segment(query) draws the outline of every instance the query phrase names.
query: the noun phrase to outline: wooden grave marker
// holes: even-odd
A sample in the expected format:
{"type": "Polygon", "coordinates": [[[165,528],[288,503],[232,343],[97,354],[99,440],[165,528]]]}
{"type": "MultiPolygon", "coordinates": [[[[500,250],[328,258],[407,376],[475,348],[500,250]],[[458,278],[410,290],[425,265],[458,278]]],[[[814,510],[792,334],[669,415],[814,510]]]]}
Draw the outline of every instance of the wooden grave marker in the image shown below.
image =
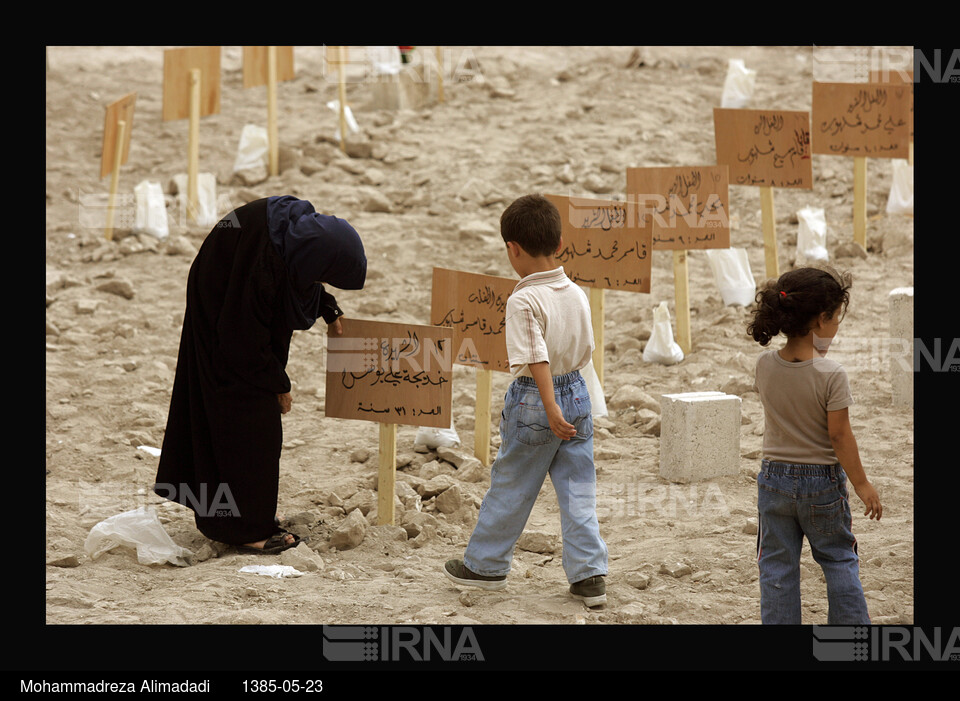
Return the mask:
{"type": "Polygon", "coordinates": [[[909,105],[908,126],[909,136],[908,153],[907,162],[913,166],[914,132],[914,74],[912,70],[908,71],[889,69],[883,69],[870,72],[870,84],[885,83],[903,85],[908,85],[910,94],[908,100],[909,105]]]}
{"type": "Polygon", "coordinates": [[[279,174],[279,154],[277,88],[278,82],[292,80],[295,76],[293,46],[243,46],[243,88],[267,85],[269,160],[269,173],[274,176],[279,174]]]}
{"type": "Polygon", "coordinates": [[[652,233],[649,227],[643,227],[630,204],[613,200],[553,195],[545,195],[560,210],[563,242],[556,258],[572,281],[588,288],[595,344],[593,365],[602,386],[604,379],[604,291],[608,289],[649,293],[652,267],[652,233]]]}
{"type": "Polygon", "coordinates": [[[378,524],[394,525],[394,511],[397,425],[409,425],[449,428],[452,418],[452,372],[453,332],[451,328],[341,318],[343,334],[337,337],[327,336],[325,416],[379,422],[378,507],[378,524]]]}
{"type": "Polygon", "coordinates": [[[136,93],[129,93],[105,107],[105,116],[100,178],[112,173],[110,186],[105,233],[106,240],[112,240],[115,221],[116,197],[118,190],[120,168],[128,161],[136,98],[136,93]]]}
{"type": "Polygon", "coordinates": [[[767,277],[779,277],[773,188],[791,188],[812,189],[813,181],[810,142],[810,115],[805,111],[760,110],[714,108],[714,120],[717,164],[729,166],[729,184],[739,186],[754,186],[760,189],[763,234],[767,277]]]}
{"type": "Polygon", "coordinates": [[[325,53],[325,59],[328,66],[336,66],[338,73],[339,119],[340,145],[342,151],[346,152],[346,134],[347,126],[346,109],[347,105],[346,98],[346,66],[349,60],[349,46],[331,46],[327,45],[325,53]]]}
{"type": "Polygon", "coordinates": [[[164,50],[162,120],[167,121],[189,119],[187,186],[187,215],[190,221],[196,221],[198,216],[199,126],[201,117],[220,113],[220,68],[221,46],[198,46],[164,50]]]}
{"type": "Polygon", "coordinates": [[[854,195],[853,232],[854,240],[866,250],[866,158],[910,158],[912,86],[907,84],[879,83],[828,83],[814,82],[812,98],[813,130],[813,153],[854,157],[854,195]]]}
{"type": "Polygon", "coordinates": [[[640,224],[652,233],[652,250],[672,250],[677,322],[677,342],[686,355],[692,350],[689,297],[688,250],[697,249],[730,248],[729,211],[729,170],[726,165],[716,166],[627,168],[627,199],[636,210],[636,216],[640,224]]]}
{"type": "Polygon", "coordinates": [[[490,464],[491,413],[492,399],[492,375],[493,371],[510,372],[505,335],[505,313],[507,300],[517,283],[514,279],[434,267],[432,285],[431,325],[450,327],[453,331],[454,363],[476,367],[475,435],[474,454],[485,466],[490,464]]]}

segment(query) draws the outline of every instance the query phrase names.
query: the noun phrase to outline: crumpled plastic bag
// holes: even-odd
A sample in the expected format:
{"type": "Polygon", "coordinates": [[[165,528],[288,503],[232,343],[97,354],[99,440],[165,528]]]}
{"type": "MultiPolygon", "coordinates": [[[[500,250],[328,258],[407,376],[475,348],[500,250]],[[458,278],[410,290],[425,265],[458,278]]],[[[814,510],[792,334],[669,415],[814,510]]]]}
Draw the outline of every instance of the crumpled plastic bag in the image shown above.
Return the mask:
{"type": "Polygon", "coordinates": [[[177,545],[165,531],[155,511],[142,508],[133,510],[112,516],[94,526],[85,540],[84,550],[91,559],[95,559],[105,552],[119,546],[136,547],[138,561],[142,564],[152,565],[168,563],[178,566],[189,566],[193,553],[189,550],[177,545]]]}
{"type": "Polygon", "coordinates": [[[887,213],[894,213],[913,214],[914,187],[913,166],[906,159],[893,159],[892,181],[886,209],[887,213]]]}
{"type": "MultiPolygon", "coordinates": [[[[197,174],[197,224],[207,226],[215,225],[219,219],[217,215],[217,208],[216,179],[213,173],[205,172],[197,174]]],[[[184,220],[187,216],[188,186],[188,173],[179,173],[172,177],[177,188],[179,205],[182,209],[184,220]]]]}
{"type": "Polygon", "coordinates": [[[395,75],[399,74],[402,68],[401,56],[400,51],[398,46],[366,46],[366,52],[372,74],[375,76],[386,75],[395,75]]]}
{"type": "Polygon", "coordinates": [[[590,398],[592,410],[591,413],[593,417],[600,417],[607,416],[608,412],[606,405],[603,389],[597,373],[592,360],[581,370],[581,374],[585,381],[590,398]]]}
{"type": "Polygon", "coordinates": [[[725,80],[721,103],[722,108],[743,108],[751,101],[755,86],[756,71],[746,68],[743,59],[730,59],[728,63],[728,70],[725,80]]]}
{"type": "Polygon", "coordinates": [[[268,576],[279,579],[299,577],[304,574],[291,566],[283,565],[251,565],[240,568],[239,572],[244,573],[251,573],[268,576]]]}
{"type": "MultiPolygon", "coordinates": [[[[346,105],[344,109],[344,116],[348,129],[350,133],[356,133],[360,131],[359,126],[355,118],[349,105],[346,105]]],[[[327,103],[328,107],[339,115],[340,108],[340,104],[339,100],[334,100],[327,103]]],[[[337,141],[341,138],[339,125],[339,121],[336,129],[334,137],[337,141]]]]}
{"type": "Polygon", "coordinates": [[[266,128],[256,125],[246,124],[242,131],[233,170],[235,172],[263,167],[268,164],[269,154],[269,136],[266,128]]]}
{"type": "Polygon", "coordinates": [[[754,302],[756,293],[756,283],[750,268],[748,257],[746,249],[740,248],[728,248],[726,249],[706,249],[708,262],[713,273],[715,281],[725,305],[730,306],[748,306],[754,302]]]}
{"type": "Polygon", "coordinates": [[[160,183],[146,180],[141,182],[134,188],[136,205],[134,231],[140,233],[147,233],[159,239],[167,238],[169,231],[165,197],[160,183]]]}
{"type": "Polygon", "coordinates": [[[826,246],[827,230],[824,209],[820,208],[807,207],[797,212],[799,225],[797,239],[797,262],[811,261],[826,261],[830,257],[826,246]]]}
{"type": "Polygon", "coordinates": [[[452,423],[450,428],[420,427],[414,441],[414,445],[422,445],[432,450],[441,447],[455,447],[459,446],[461,441],[457,432],[452,423]]]}
{"type": "Polygon", "coordinates": [[[666,365],[675,364],[683,360],[684,356],[683,350],[674,340],[669,310],[664,300],[654,309],[654,318],[653,329],[643,352],[643,361],[648,362],[654,362],[666,365]]]}

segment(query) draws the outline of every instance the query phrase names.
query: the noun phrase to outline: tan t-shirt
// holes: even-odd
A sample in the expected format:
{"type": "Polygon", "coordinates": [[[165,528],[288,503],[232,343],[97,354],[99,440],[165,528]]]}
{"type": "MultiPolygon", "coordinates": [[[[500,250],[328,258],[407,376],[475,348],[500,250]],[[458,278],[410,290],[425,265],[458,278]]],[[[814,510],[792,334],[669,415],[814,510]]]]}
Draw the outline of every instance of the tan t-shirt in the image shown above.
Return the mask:
{"type": "Polygon", "coordinates": [[[776,349],[761,354],[757,360],[755,385],[764,408],[763,456],[768,459],[783,462],[806,464],[836,464],[838,460],[829,438],[826,412],[842,409],[854,403],[850,390],[847,374],[840,364],[826,356],[799,362],[790,362],[782,359],[776,349]]]}
{"type": "Polygon", "coordinates": [[[579,370],[589,363],[595,345],[588,299],[582,289],[568,278],[560,266],[555,270],[529,275],[521,279],[507,301],[505,313],[505,336],[510,367],[513,375],[531,377],[528,364],[546,361],[550,364],[551,375],[556,376],[579,370]]]}

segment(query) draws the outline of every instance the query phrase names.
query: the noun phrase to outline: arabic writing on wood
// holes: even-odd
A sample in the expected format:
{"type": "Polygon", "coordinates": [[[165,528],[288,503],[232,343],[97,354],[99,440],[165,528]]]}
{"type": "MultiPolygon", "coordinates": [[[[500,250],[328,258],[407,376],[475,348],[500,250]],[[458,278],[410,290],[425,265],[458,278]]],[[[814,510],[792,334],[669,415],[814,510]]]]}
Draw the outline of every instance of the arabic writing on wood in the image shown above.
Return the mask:
{"type": "Polygon", "coordinates": [[[451,328],[348,319],[342,317],[343,336],[327,338],[325,414],[331,417],[410,425],[446,428],[451,425],[453,336],[451,328]]]}
{"type": "Polygon", "coordinates": [[[560,212],[562,224],[562,244],[555,258],[573,282],[588,287],[650,293],[652,233],[649,227],[643,227],[630,203],[597,199],[547,195],[560,212]]]}
{"type": "Polygon", "coordinates": [[[911,129],[912,90],[910,84],[824,83],[814,82],[812,104],[813,114],[813,152],[819,154],[877,158],[908,158],[911,129]]]}
{"type": "Polygon", "coordinates": [[[813,187],[811,155],[810,113],[803,111],[774,111],[714,108],[714,120],[717,164],[728,166],[730,183],[734,185],[809,189],[813,187]]]}
{"type": "Polygon", "coordinates": [[[437,268],[433,269],[431,319],[433,325],[450,327],[453,331],[453,359],[455,363],[474,366],[479,368],[509,372],[509,365],[504,334],[506,302],[518,281],[508,278],[437,268]]]}
{"type": "Polygon", "coordinates": [[[627,168],[627,198],[642,226],[652,232],[652,242],[654,250],[729,248],[730,236],[729,223],[728,170],[727,166],[691,166],[675,167],[627,168]]]}

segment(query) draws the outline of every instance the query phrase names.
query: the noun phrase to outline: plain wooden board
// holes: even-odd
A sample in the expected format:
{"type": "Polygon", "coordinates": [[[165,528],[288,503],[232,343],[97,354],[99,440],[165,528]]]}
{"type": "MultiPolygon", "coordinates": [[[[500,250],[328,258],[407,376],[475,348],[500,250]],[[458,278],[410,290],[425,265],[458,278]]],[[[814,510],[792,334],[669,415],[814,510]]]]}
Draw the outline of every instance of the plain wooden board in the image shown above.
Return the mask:
{"type": "Polygon", "coordinates": [[[507,300],[517,283],[515,279],[434,267],[432,285],[431,324],[438,326],[447,326],[453,329],[454,363],[485,369],[510,372],[505,337],[505,312],[507,300]]]}
{"type": "Polygon", "coordinates": [[[715,147],[718,165],[726,165],[729,169],[729,184],[736,185],[766,187],[812,189],[813,183],[810,143],[810,115],[805,111],[761,110],[714,108],[715,147]]]}
{"type": "Polygon", "coordinates": [[[339,337],[327,336],[325,415],[330,417],[409,425],[448,428],[452,425],[452,372],[453,332],[451,328],[340,318],[344,334],[339,337]]]}
{"type": "MultiPolygon", "coordinates": [[[[243,88],[251,88],[268,84],[268,46],[243,46],[243,88]]],[[[276,46],[277,64],[277,81],[287,81],[295,78],[295,71],[293,46],[276,46]]]]}
{"type": "Polygon", "coordinates": [[[651,230],[654,250],[674,250],[730,248],[729,211],[729,172],[727,166],[688,166],[673,167],[627,168],[627,201],[636,207],[637,216],[641,224],[651,230]]]}
{"type": "Polygon", "coordinates": [[[221,46],[201,46],[164,50],[162,120],[167,121],[190,118],[190,72],[194,69],[201,69],[200,117],[220,113],[220,89],[221,83],[220,70],[221,46]]]}
{"type": "Polygon", "coordinates": [[[641,226],[634,210],[626,203],[612,200],[554,195],[545,195],[560,211],[562,226],[562,244],[555,258],[571,280],[584,287],[650,293],[652,254],[652,232],[650,228],[641,226]]]}
{"type": "Polygon", "coordinates": [[[131,135],[135,109],[136,93],[129,93],[106,107],[105,115],[103,145],[100,176],[101,178],[113,172],[114,168],[121,166],[128,161],[131,135]],[[117,130],[119,121],[125,121],[123,150],[119,165],[114,163],[116,150],[117,130]]]}
{"type": "Polygon", "coordinates": [[[812,139],[813,153],[817,154],[875,158],[908,158],[911,124],[912,86],[904,84],[882,83],[829,83],[813,82],[812,111],[813,118],[812,139]]]}

